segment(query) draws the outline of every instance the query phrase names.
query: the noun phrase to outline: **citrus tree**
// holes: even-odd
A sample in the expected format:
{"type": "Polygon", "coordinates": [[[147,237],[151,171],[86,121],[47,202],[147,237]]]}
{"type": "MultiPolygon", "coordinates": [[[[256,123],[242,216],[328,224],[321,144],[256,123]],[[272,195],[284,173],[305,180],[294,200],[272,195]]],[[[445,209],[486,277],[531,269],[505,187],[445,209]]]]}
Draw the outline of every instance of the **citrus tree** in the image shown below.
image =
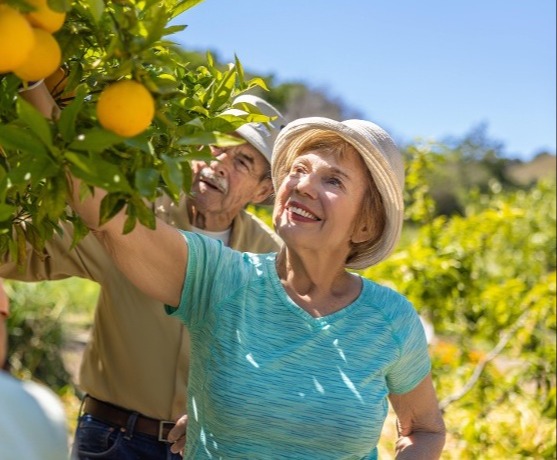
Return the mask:
{"type": "Polygon", "coordinates": [[[184,51],[169,39],[172,34],[184,30],[185,25],[169,25],[173,19],[198,4],[202,0],[116,0],[0,0],[0,193],[0,254],[21,260],[27,241],[40,251],[44,244],[59,228],[60,219],[74,222],[76,241],[88,231],[66,205],[69,192],[66,177],[68,171],[82,180],[85,190],[98,186],[109,191],[102,204],[101,221],[106,221],[125,206],[127,218],[123,231],[128,232],[138,223],[152,227],[155,221],[149,201],[164,193],[175,199],[190,186],[190,159],[207,157],[210,144],[232,144],[238,141],[230,133],[247,121],[269,121],[255,107],[244,104],[238,105],[247,115],[223,114],[235,96],[252,88],[267,89],[262,78],[246,79],[239,59],[227,66],[217,66],[209,53],[203,65],[190,65],[184,51]],[[25,92],[42,78],[62,110],[46,118],[24,99],[25,92]]]}

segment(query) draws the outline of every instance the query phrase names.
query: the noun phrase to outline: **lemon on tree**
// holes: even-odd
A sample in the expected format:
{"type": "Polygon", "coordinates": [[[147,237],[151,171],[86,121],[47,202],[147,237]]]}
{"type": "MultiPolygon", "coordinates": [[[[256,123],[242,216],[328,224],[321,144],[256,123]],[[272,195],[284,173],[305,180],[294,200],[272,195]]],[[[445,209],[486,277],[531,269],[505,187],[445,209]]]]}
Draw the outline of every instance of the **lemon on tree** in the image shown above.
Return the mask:
{"type": "Polygon", "coordinates": [[[52,9],[49,7],[47,0],[28,0],[26,1],[36,9],[25,15],[32,25],[52,33],[58,31],[62,26],[65,20],[66,14],[65,12],[59,12],[52,9]]]}
{"type": "Polygon", "coordinates": [[[61,64],[61,50],[59,45],[55,38],[48,32],[39,28],[33,28],[32,31],[34,35],[34,45],[24,62],[13,70],[13,73],[23,80],[28,81],[36,81],[47,77],[53,73],[61,64]]]}
{"type": "Polygon", "coordinates": [[[101,92],[96,107],[97,117],[100,123],[104,128],[117,134],[123,137],[132,137],[141,133],[150,125],[155,113],[155,102],[153,97],[144,85],[134,80],[121,80],[108,86],[101,92]]]}
{"type": "Polygon", "coordinates": [[[35,39],[32,28],[24,16],[14,9],[4,4],[0,4],[0,73],[10,72],[21,65],[27,58],[33,47],[35,39]]]}

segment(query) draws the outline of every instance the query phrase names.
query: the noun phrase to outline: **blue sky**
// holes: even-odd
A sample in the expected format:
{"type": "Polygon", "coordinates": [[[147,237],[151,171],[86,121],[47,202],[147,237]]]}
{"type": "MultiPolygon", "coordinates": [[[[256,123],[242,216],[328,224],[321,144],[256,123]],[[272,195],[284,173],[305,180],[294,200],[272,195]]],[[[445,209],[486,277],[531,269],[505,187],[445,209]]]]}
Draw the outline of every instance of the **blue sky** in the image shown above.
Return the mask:
{"type": "Polygon", "coordinates": [[[542,150],[556,151],[556,5],[554,0],[421,0],[273,0],[207,0],[179,16],[173,23],[187,24],[186,30],[171,37],[185,48],[199,51],[212,50],[220,60],[231,61],[237,55],[246,70],[259,75],[274,75],[277,83],[297,81],[320,90],[383,127],[399,141],[410,142],[420,138],[442,140],[448,137],[461,137],[480,124],[486,123],[488,138],[504,143],[507,157],[527,159],[542,150]]]}

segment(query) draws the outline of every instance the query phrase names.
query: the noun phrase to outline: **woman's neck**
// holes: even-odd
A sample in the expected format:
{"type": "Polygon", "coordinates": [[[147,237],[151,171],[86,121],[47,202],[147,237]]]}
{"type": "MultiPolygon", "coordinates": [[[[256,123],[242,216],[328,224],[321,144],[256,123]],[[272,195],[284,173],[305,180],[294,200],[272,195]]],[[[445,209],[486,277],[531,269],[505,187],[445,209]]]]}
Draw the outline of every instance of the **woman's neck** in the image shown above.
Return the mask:
{"type": "Polygon", "coordinates": [[[361,279],[347,271],[343,265],[333,261],[325,262],[308,256],[300,257],[284,249],[277,255],[277,272],[283,287],[291,299],[302,308],[315,317],[325,316],[340,310],[353,302],[359,295],[361,291],[361,279]]]}

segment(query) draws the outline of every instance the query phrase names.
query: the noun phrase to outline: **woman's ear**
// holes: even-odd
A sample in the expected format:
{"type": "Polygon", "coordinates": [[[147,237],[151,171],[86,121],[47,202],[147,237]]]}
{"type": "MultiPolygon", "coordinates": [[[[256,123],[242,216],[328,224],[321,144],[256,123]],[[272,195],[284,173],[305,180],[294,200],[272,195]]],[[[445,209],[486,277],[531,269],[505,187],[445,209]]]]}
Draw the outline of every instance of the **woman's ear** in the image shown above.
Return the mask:
{"type": "Polygon", "coordinates": [[[367,208],[364,207],[361,213],[356,218],[352,234],[351,241],[354,244],[362,243],[371,239],[375,236],[376,228],[372,219],[370,213],[367,208]]]}
{"type": "Polygon", "coordinates": [[[360,219],[360,221],[355,227],[351,238],[351,242],[355,244],[360,243],[367,241],[372,238],[374,232],[370,225],[363,222],[363,219],[360,219]]]}

